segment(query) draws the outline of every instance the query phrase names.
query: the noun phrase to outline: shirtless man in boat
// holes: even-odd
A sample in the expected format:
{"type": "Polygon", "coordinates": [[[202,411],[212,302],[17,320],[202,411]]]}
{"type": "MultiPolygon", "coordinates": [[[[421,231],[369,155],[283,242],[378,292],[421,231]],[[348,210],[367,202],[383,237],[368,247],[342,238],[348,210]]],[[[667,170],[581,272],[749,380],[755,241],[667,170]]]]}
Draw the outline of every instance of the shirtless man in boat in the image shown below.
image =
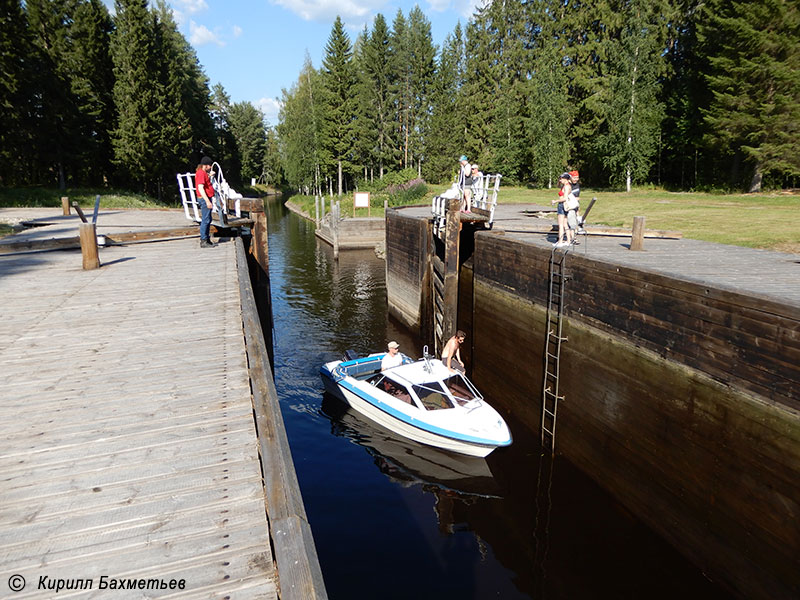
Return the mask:
{"type": "Polygon", "coordinates": [[[448,369],[452,372],[458,371],[465,374],[465,368],[460,355],[460,346],[465,341],[466,335],[462,330],[458,330],[455,335],[450,338],[446,344],[442,353],[442,361],[448,369]]]}

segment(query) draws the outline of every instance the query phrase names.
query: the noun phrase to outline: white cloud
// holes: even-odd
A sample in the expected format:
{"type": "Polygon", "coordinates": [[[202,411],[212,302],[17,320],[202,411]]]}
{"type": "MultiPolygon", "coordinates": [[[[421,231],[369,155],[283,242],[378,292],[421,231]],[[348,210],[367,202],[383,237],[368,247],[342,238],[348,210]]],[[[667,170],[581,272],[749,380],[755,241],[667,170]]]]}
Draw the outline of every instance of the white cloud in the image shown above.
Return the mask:
{"type": "Polygon", "coordinates": [[[467,19],[473,16],[477,9],[487,3],[487,0],[427,0],[427,4],[432,11],[439,12],[451,11],[467,19]]]}
{"type": "Polygon", "coordinates": [[[233,38],[237,38],[241,36],[243,32],[243,29],[239,26],[234,24],[233,29],[233,38]]]}
{"type": "Polygon", "coordinates": [[[186,12],[190,14],[194,14],[200,12],[206,11],[209,7],[205,0],[178,0],[174,3],[180,5],[181,9],[186,12]]]}
{"type": "Polygon", "coordinates": [[[388,0],[270,0],[275,4],[295,13],[303,19],[308,21],[329,22],[333,21],[337,15],[341,17],[343,21],[351,21],[355,19],[362,19],[371,12],[379,9],[385,5],[388,0]]]}
{"type": "Polygon", "coordinates": [[[212,43],[223,47],[226,44],[216,34],[203,25],[199,25],[191,20],[189,25],[190,31],[190,43],[196,47],[197,47],[212,43]]]}
{"type": "Polygon", "coordinates": [[[278,118],[279,112],[282,106],[281,102],[274,98],[263,97],[253,104],[258,108],[259,108],[270,125],[274,125],[278,123],[278,118]]]}

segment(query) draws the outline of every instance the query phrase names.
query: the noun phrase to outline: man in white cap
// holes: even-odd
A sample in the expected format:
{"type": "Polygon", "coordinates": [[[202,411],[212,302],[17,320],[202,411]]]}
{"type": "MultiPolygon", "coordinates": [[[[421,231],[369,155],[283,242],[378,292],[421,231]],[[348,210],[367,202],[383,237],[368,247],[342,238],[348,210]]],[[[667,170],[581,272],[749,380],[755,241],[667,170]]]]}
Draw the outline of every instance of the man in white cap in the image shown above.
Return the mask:
{"type": "Polygon", "coordinates": [[[403,361],[403,357],[399,352],[399,344],[395,341],[390,341],[388,344],[388,351],[381,361],[381,370],[383,371],[401,365],[403,361]]]}

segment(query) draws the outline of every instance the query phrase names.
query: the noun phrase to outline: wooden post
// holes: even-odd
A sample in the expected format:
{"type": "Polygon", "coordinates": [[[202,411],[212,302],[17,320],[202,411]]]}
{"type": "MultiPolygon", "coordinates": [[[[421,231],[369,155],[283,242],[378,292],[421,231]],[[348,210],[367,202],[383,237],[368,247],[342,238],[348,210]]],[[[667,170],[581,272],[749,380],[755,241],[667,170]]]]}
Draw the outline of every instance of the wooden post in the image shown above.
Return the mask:
{"type": "Polygon", "coordinates": [[[79,234],[83,263],[83,270],[89,270],[99,268],[100,266],[96,233],[96,225],[93,223],[79,223],[79,234]]]}
{"type": "Polygon", "coordinates": [[[338,200],[334,206],[332,198],[331,222],[333,242],[333,252],[334,260],[338,261],[339,255],[339,238],[338,234],[339,224],[339,217],[340,205],[338,200]]]}
{"type": "Polygon", "coordinates": [[[68,197],[61,197],[62,208],[62,212],[64,216],[69,216],[70,214],[70,206],[68,197]]]}
{"type": "Polygon", "coordinates": [[[446,217],[444,260],[444,277],[443,318],[442,323],[443,339],[455,334],[457,327],[458,291],[459,269],[459,243],[461,226],[460,215],[460,198],[453,198],[448,201],[446,217]]]}
{"type": "Polygon", "coordinates": [[[630,248],[628,249],[638,251],[643,250],[643,245],[645,222],[645,216],[635,216],[633,223],[632,234],[630,248]]]}
{"type": "Polygon", "coordinates": [[[251,246],[251,252],[259,265],[264,272],[268,274],[268,262],[269,264],[268,249],[267,218],[262,206],[259,210],[252,210],[250,215],[254,222],[251,246]]]}

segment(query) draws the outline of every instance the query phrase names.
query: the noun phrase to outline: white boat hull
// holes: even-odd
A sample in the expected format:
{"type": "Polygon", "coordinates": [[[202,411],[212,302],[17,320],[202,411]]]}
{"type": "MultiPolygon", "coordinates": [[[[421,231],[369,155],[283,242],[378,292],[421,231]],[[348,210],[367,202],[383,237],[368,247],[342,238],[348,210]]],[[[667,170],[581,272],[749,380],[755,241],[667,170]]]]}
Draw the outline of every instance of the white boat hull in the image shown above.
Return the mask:
{"type": "MultiPolygon", "coordinates": [[[[433,419],[436,415],[432,416],[386,396],[387,400],[375,397],[379,395],[369,384],[357,381],[349,377],[336,381],[331,377],[332,364],[328,364],[322,372],[326,388],[331,393],[342,399],[357,412],[393,432],[422,444],[465,455],[483,458],[499,446],[510,444],[510,436],[503,422],[507,438],[496,442],[489,440],[474,441],[456,438],[457,432],[450,436],[442,425],[424,421],[418,417],[423,416],[433,419]]],[[[502,421],[495,411],[486,405],[483,410],[492,412],[492,417],[502,421]]],[[[427,411],[431,412],[446,412],[444,411],[427,411]]]]}

